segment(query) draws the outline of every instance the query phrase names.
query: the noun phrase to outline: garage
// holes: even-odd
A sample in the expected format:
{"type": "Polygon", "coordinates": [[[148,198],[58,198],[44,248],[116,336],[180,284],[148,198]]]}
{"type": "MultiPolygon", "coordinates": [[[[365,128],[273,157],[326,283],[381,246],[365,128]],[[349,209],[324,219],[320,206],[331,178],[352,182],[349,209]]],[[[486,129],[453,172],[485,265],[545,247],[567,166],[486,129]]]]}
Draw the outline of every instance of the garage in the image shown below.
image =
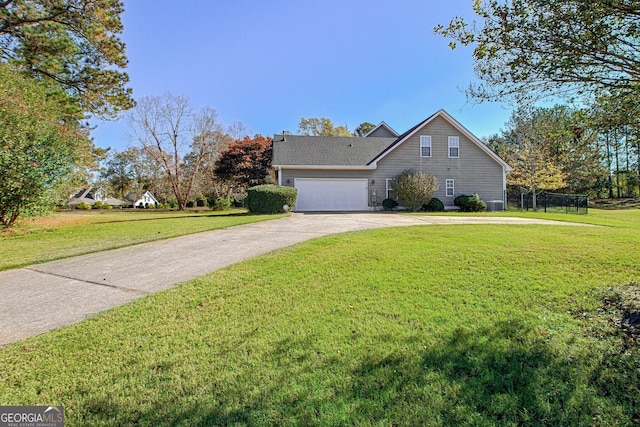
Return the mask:
{"type": "Polygon", "coordinates": [[[315,179],[295,178],[294,185],[298,191],[296,206],[296,211],[366,211],[368,208],[368,179],[315,179]]]}

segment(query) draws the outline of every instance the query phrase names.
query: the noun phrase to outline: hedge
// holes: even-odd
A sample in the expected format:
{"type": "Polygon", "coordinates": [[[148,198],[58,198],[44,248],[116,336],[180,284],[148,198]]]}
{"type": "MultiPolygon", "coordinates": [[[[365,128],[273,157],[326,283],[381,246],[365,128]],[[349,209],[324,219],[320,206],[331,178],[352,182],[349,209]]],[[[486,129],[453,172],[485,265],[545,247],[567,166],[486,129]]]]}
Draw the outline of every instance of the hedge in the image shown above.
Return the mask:
{"type": "Polygon", "coordinates": [[[267,184],[253,187],[248,189],[247,200],[247,206],[249,210],[254,213],[265,213],[269,214],[276,213],[282,213],[288,210],[292,210],[295,205],[297,197],[297,188],[267,184]],[[283,208],[286,205],[288,209],[283,208]]]}
{"type": "Polygon", "coordinates": [[[487,207],[486,203],[480,199],[476,193],[472,195],[460,195],[454,199],[454,204],[460,207],[461,212],[481,212],[486,211],[487,207]]]}

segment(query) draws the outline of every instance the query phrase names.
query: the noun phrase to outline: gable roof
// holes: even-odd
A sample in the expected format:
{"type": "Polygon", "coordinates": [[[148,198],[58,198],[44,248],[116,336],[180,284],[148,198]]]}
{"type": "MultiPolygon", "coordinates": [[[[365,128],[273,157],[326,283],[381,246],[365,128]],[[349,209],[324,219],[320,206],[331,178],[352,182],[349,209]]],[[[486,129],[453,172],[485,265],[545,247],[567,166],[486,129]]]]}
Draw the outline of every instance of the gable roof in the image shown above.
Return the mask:
{"type": "MultiPolygon", "coordinates": [[[[372,136],[358,137],[304,136],[276,134],[273,139],[273,155],[272,164],[274,168],[284,167],[292,169],[375,169],[379,161],[436,118],[441,117],[507,171],[513,170],[510,166],[469,131],[445,111],[441,109],[437,112],[397,137],[376,137],[372,136]]],[[[389,131],[396,132],[383,122],[376,129],[381,129],[383,134],[389,131]]]]}
{"type": "Polygon", "coordinates": [[[80,203],[85,203],[91,205],[95,204],[98,201],[108,204],[112,206],[120,206],[124,203],[120,200],[109,196],[96,198],[96,195],[102,191],[93,187],[88,187],[82,189],[77,193],[71,197],[69,201],[69,205],[74,206],[80,203]]]}
{"type": "Polygon", "coordinates": [[[399,134],[383,121],[382,122],[366,134],[365,133],[364,137],[377,136],[385,136],[398,138],[399,134]]]}
{"type": "Polygon", "coordinates": [[[368,169],[373,168],[366,165],[373,159],[386,147],[393,142],[396,138],[365,137],[300,136],[294,135],[275,135],[273,142],[274,146],[272,163],[274,167],[285,166],[331,168],[340,167],[351,168],[358,167],[368,169]]]}
{"type": "Polygon", "coordinates": [[[505,171],[509,171],[513,169],[503,160],[456,120],[445,111],[442,109],[416,125],[401,135],[391,144],[378,154],[375,158],[370,161],[367,165],[375,166],[377,162],[384,158],[388,154],[405,141],[411,137],[420,129],[435,119],[439,117],[444,119],[483,151],[495,161],[505,168],[505,171]]]}
{"type": "Polygon", "coordinates": [[[135,203],[141,201],[145,195],[147,195],[155,202],[153,203],[158,203],[157,199],[153,196],[153,194],[148,191],[144,191],[146,192],[129,193],[124,197],[125,201],[132,202],[130,203],[135,203]]]}

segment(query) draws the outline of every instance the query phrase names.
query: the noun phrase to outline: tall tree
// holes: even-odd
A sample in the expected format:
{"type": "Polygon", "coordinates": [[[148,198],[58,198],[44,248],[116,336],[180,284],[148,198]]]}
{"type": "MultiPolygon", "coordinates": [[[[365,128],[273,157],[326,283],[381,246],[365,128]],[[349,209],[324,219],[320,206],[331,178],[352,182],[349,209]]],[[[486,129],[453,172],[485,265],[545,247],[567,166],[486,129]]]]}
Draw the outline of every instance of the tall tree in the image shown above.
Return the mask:
{"type": "Polygon", "coordinates": [[[128,76],[123,70],[127,64],[124,43],[118,38],[123,29],[120,16],[123,11],[122,0],[1,0],[0,5],[0,61],[9,63],[32,76],[43,80],[52,88],[61,88],[82,112],[113,118],[119,111],[132,108],[131,89],[127,88],[128,76]]]}
{"type": "Polygon", "coordinates": [[[347,126],[341,125],[336,127],[329,118],[314,118],[308,118],[310,119],[301,118],[298,125],[298,132],[300,135],[319,136],[337,136],[350,137],[354,135],[348,130],[347,126]]]}
{"type": "MultiPolygon", "coordinates": [[[[630,187],[640,186],[640,106],[637,101],[637,96],[628,96],[624,94],[610,92],[598,96],[592,106],[590,117],[593,126],[601,133],[601,137],[608,162],[609,170],[612,175],[615,170],[616,181],[620,178],[617,155],[622,143],[626,156],[625,169],[627,193],[634,192],[630,187]]],[[[610,174],[609,182],[610,198],[614,196],[613,185],[613,180],[610,174]]]]}
{"type": "Polygon", "coordinates": [[[480,22],[471,22],[459,17],[453,18],[447,26],[437,26],[434,31],[454,40],[449,44],[453,49],[458,45],[474,45],[475,73],[484,83],[469,88],[468,95],[481,100],[493,100],[514,97],[519,101],[550,94],[556,96],[562,91],[568,94],[594,93],[604,90],[635,94],[640,86],[640,4],[635,0],[554,0],[475,0],[473,10],[481,18],[480,22]]]}
{"type": "Polygon", "coordinates": [[[361,137],[365,136],[365,135],[371,131],[377,126],[372,123],[368,122],[363,122],[358,126],[354,132],[354,136],[361,137]]]}
{"type": "Polygon", "coordinates": [[[0,63],[0,222],[5,226],[12,226],[22,213],[35,213],[47,208],[51,201],[52,191],[67,178],[74,169],[74,165],[82,165],[90,162],[91,146],[87,134],[78,124],[77,120],[66,115],[66,104],[56,97],[50,97],[46,88],[42,83],[31,78],[20,75],[6,65],[0,63]]]}
{"type": "Polygon", "coordinates": [[[545,120],[536,109],[521,107],[513,113],[505,131],[499,141],[496,152],[504,158],[513,168],[507,177],[507,184],[514,187],[522,187],[526,189],[532,194],[534,211],[536,208],[536,196],[542,190],[555,190],[566,186],[565,175],[552,153],[554,144],[560,144],[553,139],[556,137],[545,120]]]}
{"type": "Polygon", "coordinates": [[[247,187],[271,182],[270,177],[270,171],[273,145],[272,138],[260,135],[256,135],[252,138],[247,136],[243,139],[229,144],[228,148],[221,152],[217,164],[216,172],[218,176],[224,179],[232,180],[241,188],[246,189],[247,187]]]}
{"type": "Polygon", "coordinates": [[[221,128],[216,111],[211,108],[205,108],[194,114],[188,97],[172,95],[168,93],[160,97],[150,96],[142,98],[127,117],[135,139],[149,156],[153,159],[163,171],[170,185],[180,210],[184,209],[189,200],[200,165],[209,154],[217,142],[216,138],[221,128]]]}

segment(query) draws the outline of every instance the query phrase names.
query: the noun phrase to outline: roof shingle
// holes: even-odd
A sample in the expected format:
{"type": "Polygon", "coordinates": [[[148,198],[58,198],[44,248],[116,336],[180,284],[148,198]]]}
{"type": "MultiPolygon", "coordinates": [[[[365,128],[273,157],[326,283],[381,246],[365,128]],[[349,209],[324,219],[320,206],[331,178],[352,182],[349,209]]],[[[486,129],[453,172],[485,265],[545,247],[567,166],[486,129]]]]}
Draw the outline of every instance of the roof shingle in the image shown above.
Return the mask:
{"type": "Polygon", "coordinates": [[[350,166],[365,166],[383,150],[394,142],[397,138],[365,137],[302,136],[292,135],[285,135],[284,141],[282,134],[276,134],[273,140],[273,165],[280,166],[289,165],[350,166]]]}

